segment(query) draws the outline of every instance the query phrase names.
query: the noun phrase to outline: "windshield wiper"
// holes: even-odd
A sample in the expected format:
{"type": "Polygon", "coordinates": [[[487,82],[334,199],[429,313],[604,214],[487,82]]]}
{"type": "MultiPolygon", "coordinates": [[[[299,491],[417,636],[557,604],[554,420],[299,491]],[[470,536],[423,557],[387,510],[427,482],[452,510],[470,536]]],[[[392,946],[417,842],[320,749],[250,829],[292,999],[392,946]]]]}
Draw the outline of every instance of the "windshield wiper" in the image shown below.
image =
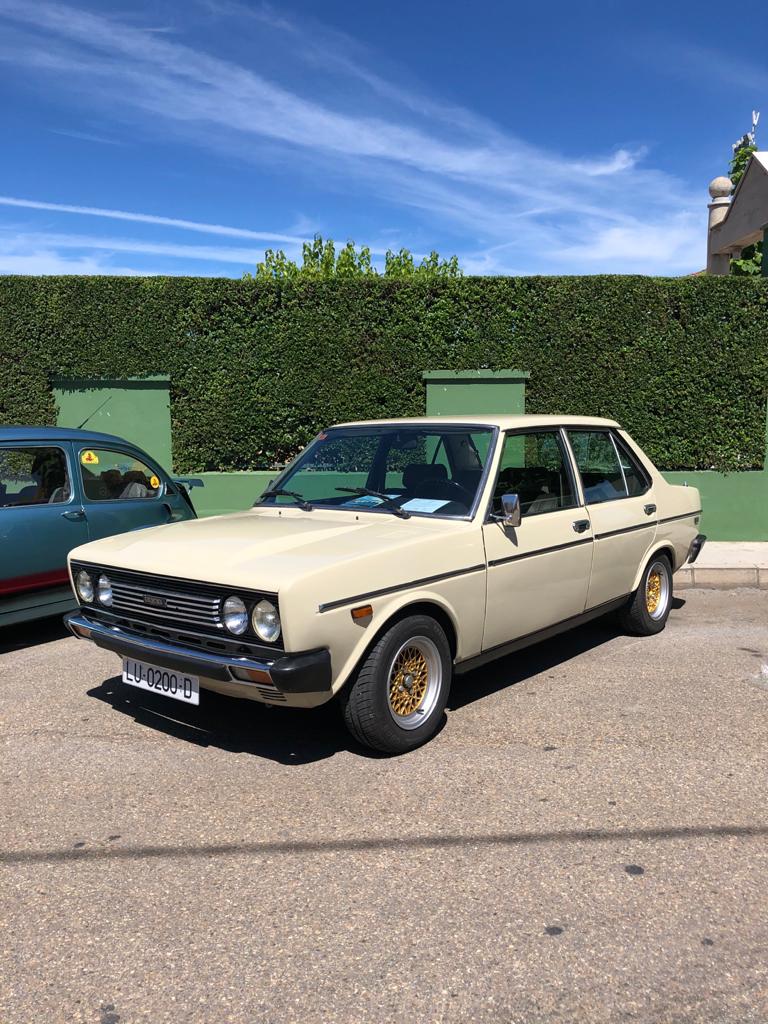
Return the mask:
{"type": "Polygon", "coordinates": [[[294,499],[298,507],[305,511],[313,511],[313,506],[300,493],[290,490],[279,488],[265,490],[261,495],[259,501],[263,498],[283,496],[289,497],[294,499]]]}
{"type": "Polygon", "coordinates": [[[359,496],[367,496],[379,498],[387,509],[399,517],[405,519],[410,518],[410,513],[395,503],[395,499],[384,493],[364,487],[336,487],[335,490],[348,493],[355,494],[359,496]]]}

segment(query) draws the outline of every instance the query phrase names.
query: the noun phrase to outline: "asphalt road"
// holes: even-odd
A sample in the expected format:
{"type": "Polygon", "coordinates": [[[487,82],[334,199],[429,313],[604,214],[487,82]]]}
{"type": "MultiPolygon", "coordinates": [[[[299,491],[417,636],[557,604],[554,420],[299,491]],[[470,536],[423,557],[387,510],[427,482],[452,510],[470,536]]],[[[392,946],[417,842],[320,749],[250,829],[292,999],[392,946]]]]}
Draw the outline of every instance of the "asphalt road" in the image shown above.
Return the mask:
{"type": "Polygon", "coordinates": [[[332,708],[298,713],[211,697],[194,710],[125,687],[116,680],[117,660],[47,624],[0,634],[0,1021],[4,1024],[85,1021],[95,1024],[389,1022],[623,1022],[762,1024],[768,1019],[768,757],[768,591],[683,591],[664,634],[640,640],[619,635],[609,624],[595,624],[465,677],[455,685],[446,726],[432,744],[391,761],[364,753],[349,741],[332,708]]]}

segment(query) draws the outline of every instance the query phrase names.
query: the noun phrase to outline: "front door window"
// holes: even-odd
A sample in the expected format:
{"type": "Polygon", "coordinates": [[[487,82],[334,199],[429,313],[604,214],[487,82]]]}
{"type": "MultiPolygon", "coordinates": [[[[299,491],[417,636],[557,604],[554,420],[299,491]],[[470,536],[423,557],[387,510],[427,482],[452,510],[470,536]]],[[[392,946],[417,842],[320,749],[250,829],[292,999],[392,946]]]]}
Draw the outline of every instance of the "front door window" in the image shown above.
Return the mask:
{"type": "Polygon", "coordinates": [[[127,501],[141,499],[153,499],[159,497],[162,491],[162,482],[153,470],[133,455],[118,451],[95,448],[82,449],[79,454],[80,469],[85,496],[90,501],[127,501]]]}
{"type": "Polygon", "coordinates": [[[570,474],[567,468],[560,436],[557,431],[539,431],[530,433],[509,435],[505,440],[497,482],[494,492],[492,511],[497,514],[502,512],[501,499],[504,494],[514,493],[518,495],[523,517],[536,515],[574,507],[577,503],[570,474]]]}

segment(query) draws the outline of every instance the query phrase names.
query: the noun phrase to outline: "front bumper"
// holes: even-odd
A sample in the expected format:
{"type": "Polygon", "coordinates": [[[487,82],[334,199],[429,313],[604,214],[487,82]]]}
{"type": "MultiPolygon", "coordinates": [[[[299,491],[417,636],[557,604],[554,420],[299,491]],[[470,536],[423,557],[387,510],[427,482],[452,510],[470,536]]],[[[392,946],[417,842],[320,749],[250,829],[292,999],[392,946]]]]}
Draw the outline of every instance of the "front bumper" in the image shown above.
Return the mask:
{"type": "Polygon", "coordinates": [[[220,655],[132,634],[119,626],[93,621],[78,611],[65,616],[64,621],[72,633],[79,638],[92,640],[96,645],[119,655],[145,661],[164,668],[173,669],[224,683],[252,683],[272,685],[283,694],[330,693],[332,678],[330,654],[327,648],[292,654],[277,652],[274,659],[258,659],[220,655]]]}

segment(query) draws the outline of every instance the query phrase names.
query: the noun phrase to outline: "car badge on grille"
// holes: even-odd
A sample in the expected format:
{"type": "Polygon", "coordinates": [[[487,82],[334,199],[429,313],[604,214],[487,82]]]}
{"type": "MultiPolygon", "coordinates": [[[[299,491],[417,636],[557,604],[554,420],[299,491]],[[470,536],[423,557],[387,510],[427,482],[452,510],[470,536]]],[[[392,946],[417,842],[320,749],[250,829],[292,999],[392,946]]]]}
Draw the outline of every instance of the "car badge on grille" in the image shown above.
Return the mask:
{"type": "Polygon", "coordinates": [[[144,604],[156,608],[163,608],[167,607],[167,601],[165,597],[152,594],[143,594],[143,600],[144,604]]]}

